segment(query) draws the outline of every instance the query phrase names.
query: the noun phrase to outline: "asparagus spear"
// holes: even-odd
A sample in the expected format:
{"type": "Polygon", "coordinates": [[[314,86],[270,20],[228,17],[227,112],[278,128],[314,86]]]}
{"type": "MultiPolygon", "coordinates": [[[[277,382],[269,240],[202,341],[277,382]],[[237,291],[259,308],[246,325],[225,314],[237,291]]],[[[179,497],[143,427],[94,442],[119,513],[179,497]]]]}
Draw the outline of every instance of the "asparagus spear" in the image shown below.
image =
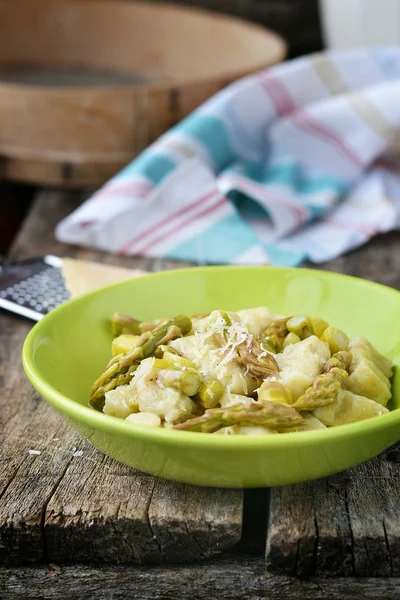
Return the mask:
{"type": "Polygon", "coordinates": [[[162,344],[157,347],[157,348],[154,354],[155,358],[161,358],[163,357],[165,352],[168,352],[175,355],[180,356],[180,355],[177,350],[176,351],[173,347],[162,344]]]}
{"type": "Polygon", "coordinates": [[[273,355],[264,351],[259,343],[253,339],[249,345],[244,342],[238,346],[236,346],[239,356],[239,360],[242,365],[247,368],[250,375],[254,378],[261,381],[268,377],[279,373],[279,367],[273,355]]]}
{"type": "MultiPolygon", "coordinates": [[[[115,337],[124,334],[130,334],[139,335],[147,331],[151,331],[161,324],[166,322],[166,319],[159,319],[152,321],[140,321],[124,313],[115,312],[112,317],[112,330],[115,337]]],[[[206,317],[210,313],[195,313],[188,318],[192,319],[200,319],[206,317]]]]}
{"type": "Polygon", "coordinates": [[[139,335],[144,332],[140,328],[141,322],[138,320],[133,318],[128,315],[119,312],[115,312],[112,317],[111,323],[112,325],[112,331],[115,337],[124,334],[130,334],[139,335]]]}
{"type": "Polygon", "coordinates": [[[315,316],[310,316],[309,318],[312,326],[313,331],[316,336],[320,338],[329,325],[327,322],[319,317],[315,316]]]}
{"type": "Polygon", "coordinates": [[[318,376],[310,387],[306,389],[305,393],[291,406],[299,411],[311,411],[317,408],[331,403],[335,401],[342,390],[343,383],[344,383],[348,376],[347,372],[342,368],[332,367],[328,372],[318,376]]]}
{"type": "Polygon", "coordinates": [[[185,315],[178,315],[172,319],[159,325],[152,331],[148,331],[142,334],[133,349],[126,354],[117,356],[112,359],[108,365],[106,370],[96,381],[93,385],[90,396],[90,403],[96,409],[101,410],[104,405],[104,397],[106,392],[120,385],[121,376],[126,376],[130,369],[137,367],[141,360],[153,356],[155,351],[159,345],[165,344],[169,341],[188,334],[191,330],[192,326],[191,320],[185,315]]]}
{"type": "Polygon", "coordinates": [[[126,314],[118,312],[115,312],[112,317],[111,324],[112,322],[112,329],[114,336],[118,336],[122,334],[130,334],[139,335],[147,331],[151,331],[161,324],[165,323],[166,319],[160,319],[152,321],[140,321],[126,314]]]}
{"type": "Polygon", "coordinates": [[[274,353],[280,353],[287,345],[299,342],[314,333],[310,319],[306,316],[292,316],[292,317],[276,320],[265,330],[261,339],[262,346],[274,353]]]}
{"type": "Polygon", "coordinates": [[[288,333],[287,323],[288,319],[285,318],[277,320],[272,323],[267,328],[263,333],[260,339],[261,346],[267,350],[274,353],[278,353],[282,351],[284,343],[285,338],[288,333]]]}
{"type": "Polygon", "coordinates": [[[284,430],[296,427],[303,423],[303,418],[291,407],[273,402],[258,402],[246,407],[240,405],[236,405],[225,409],[221,408],[217,408],[206,410],[202,416],[193,418],[188,420],[183,423],[175,425],[173,429],[208,433],[213,433],[224,427],[235,425],[250,426],[259,425],[278,430],[284,430]]]}
{"type": "Polygon", "coordinates": [[[334,366],[340,369],[343,369],[348,372],[352,361],[352,356],[350,352],[346,351],[340,351],[334,354],[333,354],[331,358],[326,362],[324,369],[325,372],[329,372],[334,366]]]}

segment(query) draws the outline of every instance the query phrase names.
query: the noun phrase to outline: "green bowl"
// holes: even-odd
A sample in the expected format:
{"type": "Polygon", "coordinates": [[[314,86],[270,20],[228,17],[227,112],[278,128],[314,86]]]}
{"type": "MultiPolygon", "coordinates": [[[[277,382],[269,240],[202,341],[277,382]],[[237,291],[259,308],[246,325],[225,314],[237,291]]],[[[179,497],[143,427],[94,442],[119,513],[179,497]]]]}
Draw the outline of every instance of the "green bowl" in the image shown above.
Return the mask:
{"type": "Polygon", "coordinates": [[[400,439],[400,377],[394,376],[391,412],[380,417],[330,429],[270,436],[221,436],[136,426],[93,410],[87,404],[91,384],[103,370],[110,357],[111,338],[109,319],[113,311],[127,312],[141,319],[168,317],[183,312],[190,313],[205,312],[220,308],[231,310],[264,305],[282,314],[316,314],[346,331],[349,336],[364,335],[384,354],[392,359],[396,367],[400,364],[400,293],[392,289],[359,279],[315,270],[263,267],[205,267],[157,273],[116,284],[74,299],[57,308],[35,325],[25,341],[23,352],[23,365],[28,378],[39,393],[47,400],[85,437],[97,448],[115,459],[145,472],[171,479],[199,485],[231,487],[255,487],[283,485],[326,476],[370,459],[400,439]]]}

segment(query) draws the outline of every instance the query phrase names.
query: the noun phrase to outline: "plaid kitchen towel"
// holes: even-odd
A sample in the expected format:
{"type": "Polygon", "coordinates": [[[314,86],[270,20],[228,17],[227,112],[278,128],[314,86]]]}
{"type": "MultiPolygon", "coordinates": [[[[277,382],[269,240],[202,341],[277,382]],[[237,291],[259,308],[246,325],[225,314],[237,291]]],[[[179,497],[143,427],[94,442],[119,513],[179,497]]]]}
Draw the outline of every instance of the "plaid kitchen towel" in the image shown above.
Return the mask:
{"type": "Polygon", "coordinates": [[[97,248],[115,253],[192,261],[202,264],[211,263],[297,265],[306,259],[318,263],[335,257],[362,244],[375,235],[399,227],[400,216],[400,47],[328,52],[295,59],[239,80],[214,96],[159,139],[80,207],[56,226],[56,236],[61,241],[97,248]]]}

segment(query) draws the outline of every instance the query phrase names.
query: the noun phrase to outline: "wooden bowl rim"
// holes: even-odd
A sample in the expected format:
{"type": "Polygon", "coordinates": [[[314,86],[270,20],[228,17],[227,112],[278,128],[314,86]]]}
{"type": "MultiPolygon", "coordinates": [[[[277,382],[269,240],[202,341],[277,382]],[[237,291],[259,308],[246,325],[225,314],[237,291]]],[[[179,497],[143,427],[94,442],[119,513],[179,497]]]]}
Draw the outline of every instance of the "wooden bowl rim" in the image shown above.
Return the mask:
{"type": "Polygon", "coordinates": [[[240,24],[250,31],[255,31],[270,39],[275,44],[270,56],[248,65],[239,69],[231,69],[209,77],[205,76],[181,79],[179,78],[162,82],[131,84],[105,84],[98,87],[80,85],[67,87],[48,85],[44,86],[14,82],[0,81],[0,92],[10,92],[34,95],[40,94],[50,97],[79,97],[83,94],[88,94],[99,97],[110,94],[119,95],[140,95],[144,92],[149,93],[160,93],[175,89],[212,84],[216,81],[230,83],[242,77],[275,65],[285,59],[288,53],[288,43],[280,34],[260,24],[249,21],[241,17],[222,13],[205,8],[179,5],[168,2],[149,2],[141,0],[136,0],[132,5],[136,3],[153,7],[158,6],[173,10],[210,16],[222,20],[234,22],[240,24]]]}

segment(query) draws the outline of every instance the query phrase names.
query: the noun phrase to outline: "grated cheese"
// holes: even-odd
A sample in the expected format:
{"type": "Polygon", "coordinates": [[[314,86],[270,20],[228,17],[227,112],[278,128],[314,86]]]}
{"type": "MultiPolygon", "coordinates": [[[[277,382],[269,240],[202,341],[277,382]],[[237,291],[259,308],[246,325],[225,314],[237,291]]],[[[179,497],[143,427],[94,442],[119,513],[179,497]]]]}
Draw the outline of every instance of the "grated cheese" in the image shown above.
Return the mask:
{"type": "Polygon", "coordinates": [[[248,387],[247,382],[243,374],[241,372],[240,376],[242,380],[243,384],[243,386],[244,394],[247,395],[248,393],[248,387]]]}

